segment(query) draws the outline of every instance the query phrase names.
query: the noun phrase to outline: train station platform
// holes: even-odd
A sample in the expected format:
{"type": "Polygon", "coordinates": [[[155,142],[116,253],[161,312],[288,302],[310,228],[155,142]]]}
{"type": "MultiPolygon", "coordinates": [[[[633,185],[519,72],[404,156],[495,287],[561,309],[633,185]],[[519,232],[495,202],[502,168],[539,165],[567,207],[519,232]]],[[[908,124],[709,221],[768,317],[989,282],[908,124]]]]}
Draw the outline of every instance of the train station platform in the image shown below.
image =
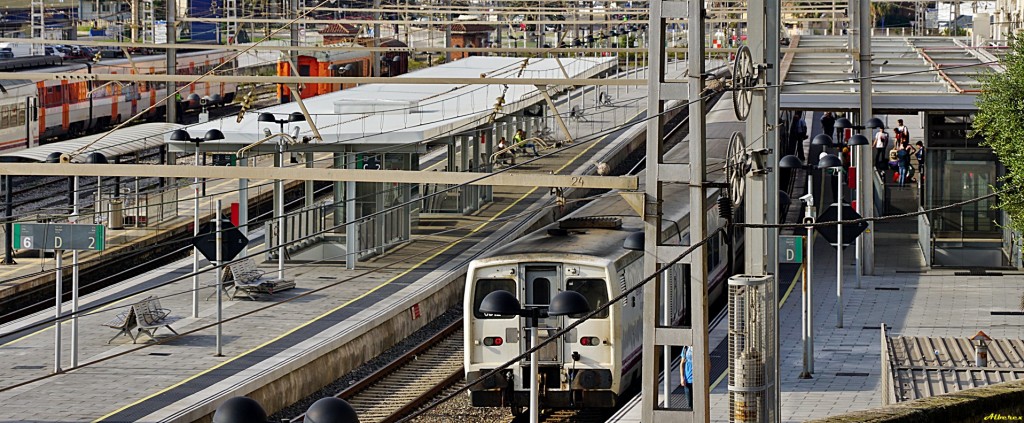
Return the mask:
{"type": "MultiPolygon", "coordinates": [[[[888,336],[970,338],[982,330],[993,339],[1019,339],[1024,325],[1018,317],[1020,306],[1020,272],[971,272],[960,269],[930,267],[922,250],[916,217],[876,222],[875,243],[875,274],[861,277],[859,283],[855,277],[853,247],[845,249],[843,264],[843,328],[837,328],[836,250],[821,237],[816,235],[813,253],[812,293],[814,338],[813,374],[811,379],[799,379],[803,366],[801,327],[801,281],[786,273],[785,265],[780,266],[780,284],[792,283],[792,288],[780,285],[780,340],[781,422],[800,422],[882,407],[885,378],[881,326],[886,324],[888,336]]],[[[727,317],[724,313],[712,321],[709,346],[720,345],[711,352],[711,422],[728,422],[730,414],[728,384],[727,317]]],[[[885,215],[918,211],[920,189],[916,183],[901,187],[890,179],[886,183],[885,215]]],[[[639,395],[613,417],[609,422],[640,422],[639,395]]],[[[669,375],[672,390],[669,400],[673,408],[683,405],[677,356],[669,375]]],[[[812,136],[821,132],[816,113],[814,122],[808,122],[812,136]]],[[[912,128],[921,123],[913,117],[902,116],[912,128]]],[[[960,381],[965,389],[971,386],[971,381],[960,381]]],[[[824,196],[835,198],[830,188],[824,196]]],[[[819,151],[812,150],[811,158],[816,158],[819,151]]]]}
{"type": "MultiPolygon", "coordinates": [[[[461,300],[461,277],[468,262],[481,252],[551,219],[561,209],[547,188],[494,187],[494,200],[473,214],[445,216],[444,222],[424,222],[411,241],[348,270],[341,265],[326,263],[289,264],[284,273],[297,284],[296,288],[261,297],[259,301],[224,301],[223,356],[216,356],[215,325],[216,301],[208,287],[201,292],[198,317],[191,316],[191,258],[178,261],[82,298],[83,308],[96,307],[79,319],[79,368],[71,368],[68,348],[71,322],[63,322],[63,373],[53,374],[54,333],[51,309],[0,326],[0,389],[0,420],[64,421],[192,421],[209,416],[221,402],[234,395],[248,395],[258,399],[270,413],[308,395],[391,346],[461,300]],[[106,344],[118,331],[102,325],[133,304],[152,294],[178,320],[171,325],[180,335],[171,337],[166,328],[157,328],[158,343],[134,343],[123,335],[106,344]]],[[[646,105],[646,89],[634,88],[620,92],[613,106],[594,111],[587,120],[570,126],[579,141],[568,149],[541,151],[541,158],[521,157],[529,171],[562,174],[595,173],[596,163],[622,153],[620,149],[633,140],[643,140],[643,110],[646,105]],[[640,123],[622,128],[625,122],[640,123]],[[591,134],[594,141],[583,142],[591,134]]],[[[201,275],[203,286],[214,283],[211,271],[201,275]]],[[[261,250],[259,233],[250,247],[255,251],[261,250]]],[[[261,265],[261,269],[273,272],[277,268],[261,265]]]]}

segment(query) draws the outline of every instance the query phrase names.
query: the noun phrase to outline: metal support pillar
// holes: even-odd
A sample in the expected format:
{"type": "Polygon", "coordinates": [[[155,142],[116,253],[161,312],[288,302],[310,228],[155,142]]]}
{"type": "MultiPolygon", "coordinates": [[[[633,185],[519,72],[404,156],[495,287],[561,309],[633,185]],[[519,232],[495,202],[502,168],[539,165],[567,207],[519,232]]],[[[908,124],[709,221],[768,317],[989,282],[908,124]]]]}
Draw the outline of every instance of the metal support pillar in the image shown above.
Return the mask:
{"type": "MultiPolygon", "coordinates": [[[[300,30],[300,24],[294,22],[289,25],[290,35],[290,46],[300,46],[299,39],[301,35],[300,30]]],[[[297,50],[288,50],[289,66],[295,76],[299,75],[299,71],[296,67],[299,63],[298,58],[299,54],[297,50]]],[[[297,19],[299,15],[299,0],[291,0],[287,2],[289,8],[289,12],[288,16],[293,19],[297,19]]],[[[291,95],[292,99],[301,97],[301,93],[297,90],[306,86],[302,84],[297,84],[288,87],[291,89],[291,95]]],[[[282,133],[284,128],[282,127],[282,133]]]]}
{"type": "MultiPolygon", "coordinates": [[[[691,287],[690,304],[692,315],[690,328],[658,327],[659,303],[668,300],[662,296],[657,282],[650,282],[643,288],[643,307],[642,366],[642,383],[641,422],[684,421],[709,422],[708,398],[709,368],[707,317],[706,284],[707,272],[704,248],[696,248],[685,262],[691,263],[691,287]],[[663,407],[659,406],[658,366],[663,346],[690,345],[693,349],[693,399],[692,410],[670,409],[667,397],[663,407]],[[656,339],[670,339],[672,343],[661,341],[656,339]]],[[[649,164],[645,178],[646,185],[644,215],[645,227],[644,276],[656,274],[662,266],[658,259],[673,260],[661,250],[662,216],[662,188],[665,181],[680,180],[680,176],[662,171],[664,147],[663,142],[664,107],[666,101],[686,99],[670,97],[667,93],[682,91],[666,89],[665,68],[666,46],[664,42],[666,19],[683,18],[688,12],[681,2],[654,0],[650,3],[649,29],[651,38],[648,49],[651,58],[648,83],[647,114],[652,118],[647,121],[646,160],[649,164]]],[[[704,87],[702,76],[704,69],[702,40],[704,31],[703,14],[703,2],[690,0],[688,15],[697,18],[690,21],[691,57],[700,59],[690,61],[688,88],[690,115],[689,174],[681,179],[689,179],[691,208],[703,211],[706,198],[703,185],[706,175],[704,101],[700,94],[704,87]]],[[[690,213],[690,240],[695,241],[705,238],[706,218],[705,213],[690,213]]]]}
{"type": "MultiPolygon", "coordinates": [[[[359,256],[358,245],[358,226],[356,223],[357,210],[356,197],[356,182],[352,181],[345,181],[345,198],[346,246],[346,269],[351,270],[355,268],[359,256]]],[[[351,169],[356,169],[355,153],[349,152],[346,156],[345,167],[351,169]]]]}
{"type": "MultiPolygon", "coordinates": [[[[315,198],[314,191],[315,187],[314,181],[310,180],[304,182],[304,206],[307,210],[313,206],[315,198]]],[[[311,152],[303,153],[305,160],[306,168],[314,169],[314,154],[311,152]]]]}
{"type": "MultiPolygon", "coordinates": [[[[345,205],[345,182],[333,182],[333,204],[334,208],[333,215],[333,226],[337,227],[345,223],[344,213],[345,205]]],[[[336,152],[331,154],[333,155],[333,168],[338,169],[345,169],[345,159],[343,153],[336,152]]]]}
{"type": "MultiPolygon", "coordinates": [[[[781,59],[780,42],[782,36],[780,32],[782,0],[765,0],[766,33],[765,40],[765,61],[767,66],[765,70],[766,96],[766,121],[764,141],[769,151],[765,162],[774,164],[779,162],[781,152],[778,127],[780,122],[780,99],[779,95],[781,59]]],[[[772,290],[771,307],[766,308],[770,320],[769,327],[773,332],[770,368],[768,373],[771,374],[768,401],[774,411],[766,421],[781,421],[780,358],[779,296],[778,259],[778,229],[770,228],[765,230],[767,238],[767,273],[774,276],[773,280],[776,285],[772,290]]],[[[772,171],[766,175],[768,192],[766,207],[766,222],[773,224],[779,224],[779,213],[778,200],[780,195],[778,172],[772,171]]]]}
{"type": "MultiPolygon", "coordinates": [[[[167,42],[170,46],[176,44],[177,36],[175,19],[177,10],[176,0],[166,0],[166,18],[167,42]]],[[[178,119],[177,112],[177,106],[178,104],[176,95],[169,95],[165,103],[165,107],[166,121],[170,123],[177,123],[178,119]]],[[[169,47],[166,51],[166,75],[176,75],[176,49],[169,47]]],[[[178,88],[176,83],[167,83],[169,94],[173,93],[178,88]]],[[[163,179],[161,179],[161,188],[163,185],[163,179]]],[[[161,147],[163,152],[165,147],[161,147]]]]}
{"type": "MultiPolygon", "coordinates": [[[[199,274],[199,258],[200,254],[198,249],[193,247],[192,251],[193,257],[192,292],[192,318],[199,318],[199,291],[200,287],[199,274]]],[[[193,220],[193,235],[198,236],[201,224],[200,219],[200,179],[196,177],[193,184],[194,193],[193,204],[193,211],[194,215],[193,220]]],[[[199,161],[200,155],[199,144],[195,143],[196,152],[195,161],[195,165],[199,167],[199,161]]],[[[214,283],[219,283],[219,280],[214,283]]]]}
{"type": "MultiPolygon", "coordinates": [[[[381,76],[381,53],[375,50],[372,54],[372,76],[377,77],[381,76]]],[[[381,28],[379,23],[373,23],[373,47],[378,48],[380,47],[381,28]]],[[[377,21],[381,21],[381,14],[380,10],[381,6],[381,0],[373,0],[373,19],[377,21]]]]}
{"type": "MultiPolygon", "coordinates": [[[[238,214],[237,218],[238,224],[238,228],[247,238],[249,233],[248,220],[248,179],[242,178],[238,182],[239,186],[238,197],[238,214]]],[[[242,167],[246,166],[247,159],[242,157],[237,157],[236,160],[237,166],[242,167]]],[[[239,257],[243,258],[248,256],[247,249],[248,249],[247,245],[243,247],[239,257]]]]}
{"type": "MultiPolygon", "coordinates": [[[[30,35],[32,39],[39,40],[45,39],[45,8],[43,0],[32,0],[30,4],[30,35]]],[[[30,47],[30,53],[33,55],[42,55],[45,49],[45,45],[32,43],[30,47]]]]}
{"type": "MultiPolygon", "coordinates": [[[[752,62],[764,79],[758,79],[758,85],[766,88],[753,90],[753,99],[746,122],[747,149],[762,155],[761,159],[769,168],[766,172],[749,174],[745,185],[744,204],[745,221],[752,223],[777,223],[779,190],[774,165],[778,160],[779,151],[777,130],[779,122],[778,99],[778,84],[780,24],[780,0],[749,0],[748,4],[748,39],[752,62]]],[[[773,286],[769,297],[764,299],[771,303],[764,305],[767,322],[763,322],[763,330],[772,332],[763,358],[765,395],[765,410],[758,417],[760,421],[774,422],[779,420],[778,381],[778,290],[773,286]]],[[[777,229],[751,229],[744,229],[744,270],[747,275],[768,275],[777,276],[777,229]]],[[[741,369],[740,363],[729,362],[738,381],[751,375],[738,373],[744,371],[757,371],[757,369],[741,369]]],[[[739,406],[736,399],[744,396],[744,392],[733,392],[730,384],[730,408],[739,406]]],[[[730,351],[730,361],[738,360],[735,356],[740,351],[730,351]]],[[[773,277],[771,283],[777,284],[777,278],[773,277]]]]}
{"type": "Polygon", "coordinates": [[[62,371],[61,364],[61,345],[62,337],[61,330],[62,304],[63,272],[63,265],[62,250],[55,250],[54,253],[56,262],[55,277],[55,317],[54,330],[55,336],[54,365],[54,373],[59,373],[62,371]]]}
{"type": "MultiPolygon", "coordinates": [[[[277,245],[275,246],[277,250],[277,260],[278,264],[277,279],[285,279],[285,268],[284,263],[286,252],[286,245],[288,241],[286,238],[286,223],[284,215],[284,198],[285,196],[283,180],[275,179],[273,191],[273,218],[276,223],[277,237],[277,245]]],[[[277,146],[277,153],[274,158],[274,168],[280,168],[284,167],[284,162],[285,146],[283,142],[279,142],[277,146]]]]}
{"type": "MultiPolygon", "coordinates": [[[[79,308],[80,268],[80,251],[76,249],[72,251],[72,300],[71,353],[72,368],[78,367],[79,349],[79,325],[78,312],[79,308]]],[[[72,223],[77,223],[80,212],[79,181],[79,176],[73,177],[73,206],[71,216],[72,223]]]]}
{"type": "Polygon", "coordinates": [[[5,223],[4,226],[5,235],[4,240],[4,257],[3,264],[9,265],[18,264],[14,261],[13,254],[13,239],[11,235],[13,234],[13,197],[12,184],[13,176],[6,175],[2,177],[5,201],[4,214],[5,223]]]}
{"type": "MultiPolygon", "coordinates": [[[[450,50],[453,46],[452,37],[452,29],[450,23],[445,25],[445,39],[444,37],[445,47],[450,50]]],[[[452,60],[452,52],[448,49],[445,53],[445,63],[450,63],[452,60]]],[[[446,16],[446,21],[451,22],[452,20],[452,14],[448,13],[446,16]]]]}
{"type": "MultiPolygon", "coordinates": [[[[872,93],[872,74],[871,63],[873,56],[871,50],[870,24],[869,19],[862,19],[860,37],[859,61],[860,87],[860,122],[862,126],[873,116],[872,93]]],[[[873,155],[861,153],[856,165],[859,172],[857,183],[857,210],[863,217],[876,217],[874,201],[873,155]]],[[[874,222],[869,220],[867,229],[858,239],[857,253],[861,256],[861,264],[860,273],[856,276],[874,274],[874,222]]],[[[860,16],[870,16],[870,2],[866,0],[860,0],[860,16]]],[[[870,130],[866,130],[861,132],[872,141],[870,130]]],[[[864,148],[870,151],[870,147],[864,148]]]]}

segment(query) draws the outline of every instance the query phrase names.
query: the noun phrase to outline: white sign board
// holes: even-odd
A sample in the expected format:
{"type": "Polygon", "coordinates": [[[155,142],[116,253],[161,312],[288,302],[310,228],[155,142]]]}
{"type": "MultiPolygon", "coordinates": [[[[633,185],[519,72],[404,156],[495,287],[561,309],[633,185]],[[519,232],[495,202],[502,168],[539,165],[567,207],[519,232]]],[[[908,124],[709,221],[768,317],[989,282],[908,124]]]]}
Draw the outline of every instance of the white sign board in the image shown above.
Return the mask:
{"type": "Polygon", "coordinates": [[[157,44],[167,44],[167,25],[166,21],[154,21],[154,42],[157,44]]]}

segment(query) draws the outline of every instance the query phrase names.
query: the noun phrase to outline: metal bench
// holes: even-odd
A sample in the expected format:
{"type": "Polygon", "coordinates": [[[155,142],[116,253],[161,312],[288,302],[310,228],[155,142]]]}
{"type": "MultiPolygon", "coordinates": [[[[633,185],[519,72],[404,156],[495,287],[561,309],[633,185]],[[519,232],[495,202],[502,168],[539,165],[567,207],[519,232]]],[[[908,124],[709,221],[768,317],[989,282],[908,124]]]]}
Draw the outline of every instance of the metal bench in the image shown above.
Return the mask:
{"type": "Polygon", "coordinates": [[[109,344],[119,336],[126,335],[130,337],[134,344],[136,337],[132,332],[137,326],[137,321],[133,306],[115,316],[112,320],[102,324],[103,325],[118,330],[118,333],[108,340],[107,344],[109,344]]]}
{"type": "Polygon", "coordinates": [[[228,265],[227,277],[233,282],[233,291],[230,298],[235,299],[240,293],[252,300],[257,300],[260,294],[270,294],[295,287],[295,281],[288,279],[264,278],[266,272],[258,269],[254,260],[247,258],[228,265]]]}
{"type": "Polygon", "coordinates": [[[130,307],[102,325],[116,329],[118,333],[108,340],[108,344],[121,335],[127,335],[135,344],[140,334],[145,334],[155,341],[155,331],[161,327],[165,327],[177,336],[178,333],[169,325],[181,319],[177,317],[169,317],[170,310],[162,308],[158,298],[151,296],[134,304],[130,307]],[[134,329],[138,329],[138,333],[133,334],[134,329]]]}
{"type": "Polygon", "coordinates": [[[169,325],[181,319],[178,317],[169,317],[170,310],[162,308],[158,298],[154,297],[150,297],[137,303],[132,307],[135,315],[139,331],[133,341],[143,334],[145,334],[155,341],[155,331],[161,327],[165,327],[177,336],[179,334],[169,325]]]}

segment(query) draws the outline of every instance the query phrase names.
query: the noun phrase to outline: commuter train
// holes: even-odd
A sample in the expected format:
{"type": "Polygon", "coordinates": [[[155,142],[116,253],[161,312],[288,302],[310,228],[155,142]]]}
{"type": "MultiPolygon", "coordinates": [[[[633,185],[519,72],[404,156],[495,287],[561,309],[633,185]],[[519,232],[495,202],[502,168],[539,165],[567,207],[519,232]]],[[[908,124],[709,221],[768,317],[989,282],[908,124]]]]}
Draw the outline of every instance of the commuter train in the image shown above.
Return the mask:
{"type": "MultiPolygon", "coordinates": [[[[156,104],[167,95],[167,84],[163,82],[120,83],[116,82],[52,80],[0,80],[0,151],[30,148],[60,137],[74,137],[96,132],[122,122],[151,106],[157,105],[139,119],[155,119],[164,117],[164,107],[156,104]]],[[[166,74],[165,55],[149,55],[123,59],[103,59],[100,63],[82,62],[66,62],[62,65],[26,70],[30,72],[50,73],[113,74],[125,73],[166,74]]],[[[332,76],[369,76],[371,52],[351,52],[327,57],[300,56],[299,65],[300,74],[310,76],[332,76]]],[[[219,75],[230,75],[230,70],[236,68],[235,51],[195,51],[177,53],[177,75],[202,75],[222,63],[229,62],[220,68],[219,75]]],[[[236,96],[237,84],[229,82],[200,82],[186,86],[180,93],[183,109],[200,108],[200,99],[207,98],[209,107],[230,104],[236,96]]],[[[393,76],[408,72],[408,52],[388,52],[383,55],[385,61],[382,70],[384,76],[393,76]]],[[[303,90],[303,98],[348,88],[355,84],[306,84],[311,88],[303,90]]],[[[290,73],[286,60],[275,64],[279,73],[290,73]]],[[[289,100],[287,88],[279,85],[278,94],[283,102],[289,100]]],[[[10,65],[24,62],[31,58],[15,58],[8,61],[10,65]]],[[[0,70],[14,71],[0,61],[0,70]]]]}
{"type": "MultiPolygon", "coordinates": [[[[506,290],[515,294],[521,304],[548,304],[555,294],[567,290],[581,292],[593,308],[604,304],[644,279],[642,252],[622,249],[623,241],[630,235],[643,229],[643,222],[620,196],[609,196],[591,202],[559,221],[482,256],[470,263],[464,293],[464,360],[467,381],[473,381],[530,348],[525,318],[488,315],[478,311],[485,295],[497,290],[506,290]]],[[[638,290],[540,350],[538,359],[542,408],[614,407],[627,398],[619,398],[639,378],[642,335],[642,290],[638,290]]],[[[520,413],[529,400],[529,359],[520,362],[471,387],[469,394],[473,405],[483,407],[511,407],[514,413],[520,413]]],[[[708,115],[708,168],[720,169],[729,137],[735,131],[744,132],[743,123],[736,122],[726,93],[708,115]]],[[[667,183],[663,188],[664,207],[663,240],[688,244],[689,222],[688,185],[667,183]]],[[[720,233],[707,244],[709,303],[723,295],[733,251],[741,252],[742,237],[730,241],[720,233]]],[[[689,265],[677,265],[669,271],[670,299],[674,322],[689,323],[689,265]]],[[[712,233],[727,222],[718,215],[719,188],[707,190],[707,233],[712,233]]],[[[559,329],[573,323],[580,315],[542,318],[539,326],[559,329]]],[[[687,142],[682,142],[666,155],[666,162],[685,162],[687,142]]],[[[709,179],[720,178],[720,172],[712,172],[709,179]]],[[[554,331],[541,331],[541,340],[554,331]]]]}
{"type": "MultiPolygon", "coordinates": [[[[142,82],[134,83],[57,80],[23,80],[0,81],[0,150],[27,148],[57,137],[79,136],[117,124],[154,105],[167,95],[167,84],[163,82],[142,82]]],[[[62,65],[26,71],[47,73],[116,74],[121,73],[166,74],[165,56],[160,55],[133,57],[131,61],[127,59],[105,59],[98,63],[82,62],[66,62],[62,65]]],[[[178,52],[177,75],[202,75],[225,61],[233,62],[233,52],[212,51],[178,52]]],[[[230,103],[235,96],[236,84],[228,82],[201,82],[187,86],[181,93],[183,99],[200,97],[220,98],[220,104],[230,103]]],[[[140,118],[152,118],[164,115],[163,107],[156,107],[140,118]]],[[[198,101],[187,101],[187,107],[198,107],[198,101]]],[[[227,63],[221,69],[234,69],[234,63],[227,63]]],[[[12,62],[23,59],[15,57],[12,62]]]]}
{"type": "MultiPolygon", "coordinates": [[[[301,55],[297,57],[298,76],[343,77],[365,77],[372,76],[372,52],[354,51],[345,52],[330,51],[301,55]]],[[[381,53],[381,76],[387,77],[400,75],[408,72],[409,53],[404,51],[381,53]]],[[[313,83],[303,85],[300,89],[300,97],[303,99],[356,86],[356,84],[313,83]]],[[[290,87],[283,84],[279,84],[277,90],[277,96],[282,104],[294,100],[290,87]]],[[[276,73],[280,76],[294,76],[288,61],[279,61],[276,73]]],[[[381,47],[406,47],[405,43],[392,39],[381,40],[381,47]]]]}

